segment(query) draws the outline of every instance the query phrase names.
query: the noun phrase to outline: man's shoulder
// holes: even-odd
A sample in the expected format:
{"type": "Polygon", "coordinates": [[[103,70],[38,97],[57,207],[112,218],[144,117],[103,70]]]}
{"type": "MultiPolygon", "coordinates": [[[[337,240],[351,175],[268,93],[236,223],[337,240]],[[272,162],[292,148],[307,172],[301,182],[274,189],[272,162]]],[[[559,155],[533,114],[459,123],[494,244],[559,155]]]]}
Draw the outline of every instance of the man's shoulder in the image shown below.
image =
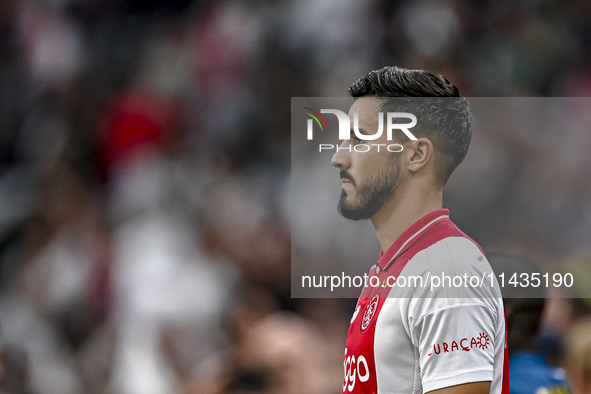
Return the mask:
{"type": "Polygon", "coordinates": [[[416,249],[409,254],[409,259],[408,268],[417,268],[425,270],[425,272],[435,273],[446,272],[450,274],[455,273],[477,273],[491,270],[490,266],[482,250],[478,244],[462,233],[458,232],[449,234],[443,237],[439,237],[431,240],[427,238],[418,242],[414,247],[416,249]]]}
{"type": "Polygon", "coordinates": [[[453,221],[446,217],[424,232],[420,237],[408,250],[406,254],[411,258],[415,255],[426,249],[443,245],[447,246],[446,250],[441,249],[440,252],[447,254],[451,254],[455,257],[463,257],[477,255],[484,256],[483,250],[478,243],[463,232],[453,221]]]}
{"type": "MultiPolygon", "coordinates": [[[[494,273],[482,250],[473,240],[460,234],[454,234],[440,239],[422,247],[418,245],[417,251],[412,256],[400,274],[407,279],[421,277],[422,286],[407,288],[405,294],[408,298],[432,300],[439,299],[440,301],[434,304],[441,305],[441,300],[446,300],[446,305],[461,303],[466,299],[470,299],[477,303],[481,303],[494,309],[498,309],[498,299],[502,298],[494,273]]],[[[434,303],[430,301],[421,301],[429,305],[434,303]]],[[[419,282],[416,278],[412,283],[419,282]]]]}

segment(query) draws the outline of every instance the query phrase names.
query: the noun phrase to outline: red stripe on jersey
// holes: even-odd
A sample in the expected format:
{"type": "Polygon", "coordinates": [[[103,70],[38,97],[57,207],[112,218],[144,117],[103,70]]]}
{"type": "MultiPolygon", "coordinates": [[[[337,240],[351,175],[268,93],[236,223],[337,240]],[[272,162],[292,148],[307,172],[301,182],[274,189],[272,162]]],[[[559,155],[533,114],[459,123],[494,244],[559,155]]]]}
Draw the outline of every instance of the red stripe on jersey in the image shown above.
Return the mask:
{"type": "Polygon", "coordinates": [[[427,214],[402,233],[398,238],[386,252],[380,251],[380,258],[377,264],[381,269],[386,268],[391,263],[406,250],[412,246],[421,235],[427,232],[436,224],[445,219],[449,220],[449,210],[445,209],[438,209],[427,214]]]}
{"type": "Polygon", "coordinates": [[[503,373],[502,390],[502,394],[510,394],[510,386],[509,363],[508,339],[506,327],[506,313],[505,315],[505,341],[504,358],[503,373]]]}

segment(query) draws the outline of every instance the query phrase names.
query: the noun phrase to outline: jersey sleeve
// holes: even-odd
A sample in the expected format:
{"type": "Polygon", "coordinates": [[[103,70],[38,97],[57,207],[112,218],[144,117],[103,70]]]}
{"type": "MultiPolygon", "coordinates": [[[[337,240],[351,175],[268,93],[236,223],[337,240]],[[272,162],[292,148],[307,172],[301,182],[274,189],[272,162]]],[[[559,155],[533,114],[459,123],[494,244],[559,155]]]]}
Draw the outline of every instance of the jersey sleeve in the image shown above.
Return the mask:
{"type": "Polygon", "coordinates": [[[457,299],[443,306],[433,306],[442,301],[434,299],[428,300],[423,299],[420,309],[409,321],[409,327],[412,340],[418,350],[423,391],[427,392],[455,385],[474,382],[493,380],[495,348],[494,344],[498,315],[484,300],[475,300],[457,299]]]}

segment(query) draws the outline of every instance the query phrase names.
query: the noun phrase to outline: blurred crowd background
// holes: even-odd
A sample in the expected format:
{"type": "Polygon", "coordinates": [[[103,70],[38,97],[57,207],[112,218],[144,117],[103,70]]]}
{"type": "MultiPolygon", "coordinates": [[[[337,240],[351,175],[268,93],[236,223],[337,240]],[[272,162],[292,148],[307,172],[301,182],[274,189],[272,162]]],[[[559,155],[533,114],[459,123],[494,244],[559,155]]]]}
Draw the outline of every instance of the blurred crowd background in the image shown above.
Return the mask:
{"type": "MultiPolygon", "coordinates": [[[[445,75],[467,96],[591,96],[591,4],[582,0],[422,0],[416,1],[338,0],[1,0],[0,15],[0,393],[93,394],[340,393],[343,374],[342,353],[355,299],[293,299],[290,295],[290,96],[344,96],[348,85],[371,70],[388,65],[429,69],[445,75]]],[[[481,167],[469,168],[452,180],[446,202],[456,223],[483,246],[523,254],[542,264],[559,263],[588,267],[591,226],[591,155],[591,117],[587,108],[578,108],[584,132],[555,131],[561,137],[533,143],[531,131],[499,132],[482,157],[481,167]]],[[[589,316],[589,304],[582,298],[549,301],[543,323],[546,347],[554,363],[563,365],[571,328],[589,316]]],[[[581,374],[591,389],[591,370],[581,374]]]]}

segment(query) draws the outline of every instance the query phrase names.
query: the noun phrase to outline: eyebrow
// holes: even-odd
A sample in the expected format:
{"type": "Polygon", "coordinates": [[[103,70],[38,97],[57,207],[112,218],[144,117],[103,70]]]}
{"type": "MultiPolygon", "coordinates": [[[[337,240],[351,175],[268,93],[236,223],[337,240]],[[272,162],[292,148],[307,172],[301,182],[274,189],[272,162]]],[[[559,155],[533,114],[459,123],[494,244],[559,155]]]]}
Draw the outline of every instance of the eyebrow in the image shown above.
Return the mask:
{"type": "MultiPolygon", "coordinates": [[[[363,135],[368,135],[363,128],[360,128],[358,129],[360,134],[363,135]]],[[[355,135],[354,131],[355,130],[351,128],[350,131],[350,136],[351,136],[355,135]]]]}

